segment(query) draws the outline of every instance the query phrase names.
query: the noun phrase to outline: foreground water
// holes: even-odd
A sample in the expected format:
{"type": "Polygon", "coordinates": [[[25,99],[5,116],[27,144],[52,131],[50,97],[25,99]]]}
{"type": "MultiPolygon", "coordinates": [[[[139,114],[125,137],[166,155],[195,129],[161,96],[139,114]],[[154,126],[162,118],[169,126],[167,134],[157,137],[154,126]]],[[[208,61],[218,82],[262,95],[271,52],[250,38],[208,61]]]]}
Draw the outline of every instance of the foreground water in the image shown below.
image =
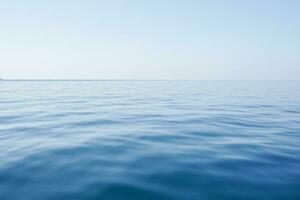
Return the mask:
{"type": "Polygon", "coordinates": [[[105,200],[116,199],[186,199],[190,200],[221,199],[250,199],[295,200],[300,199],[300,82],[293,81],[108,81],[0,81],[0,200],[55,200],[70,199],[74,200],[97,199],[105,200]]]}

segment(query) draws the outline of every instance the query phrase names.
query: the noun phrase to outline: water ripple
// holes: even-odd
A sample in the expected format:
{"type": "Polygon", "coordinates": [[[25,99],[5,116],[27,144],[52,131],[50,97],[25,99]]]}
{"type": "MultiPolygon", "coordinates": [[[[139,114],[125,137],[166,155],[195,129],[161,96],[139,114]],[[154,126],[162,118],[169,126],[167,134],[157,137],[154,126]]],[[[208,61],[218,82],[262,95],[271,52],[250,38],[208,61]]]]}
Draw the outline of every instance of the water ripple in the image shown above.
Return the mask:
{"type": "Polygon", "coordinates": [[[221,199],[254,199],[279,200],[284,199],[295,200],[300,199],[300,144],[300,82],[278,81],[255,82],[251,81],[232,82],[228,81],[92,81],[48,81],[35,82],[25,81],[0,81],[0,199],[8,200],[95,199],[221,199]]]}

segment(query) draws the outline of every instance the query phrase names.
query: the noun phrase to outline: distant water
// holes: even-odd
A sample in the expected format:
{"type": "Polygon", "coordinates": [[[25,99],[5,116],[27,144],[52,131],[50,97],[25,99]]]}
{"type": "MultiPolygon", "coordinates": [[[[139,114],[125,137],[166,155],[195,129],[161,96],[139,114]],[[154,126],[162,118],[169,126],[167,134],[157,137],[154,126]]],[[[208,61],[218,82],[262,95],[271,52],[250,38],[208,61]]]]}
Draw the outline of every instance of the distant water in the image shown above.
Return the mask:
{"type": "Polygon", "coordinates": [[[0,81],[0,200],[113,200],[117,199],[140,200],[180,199],[193,200],[257,200],[300,200],[300,82],[294,81],[0,81]]]}

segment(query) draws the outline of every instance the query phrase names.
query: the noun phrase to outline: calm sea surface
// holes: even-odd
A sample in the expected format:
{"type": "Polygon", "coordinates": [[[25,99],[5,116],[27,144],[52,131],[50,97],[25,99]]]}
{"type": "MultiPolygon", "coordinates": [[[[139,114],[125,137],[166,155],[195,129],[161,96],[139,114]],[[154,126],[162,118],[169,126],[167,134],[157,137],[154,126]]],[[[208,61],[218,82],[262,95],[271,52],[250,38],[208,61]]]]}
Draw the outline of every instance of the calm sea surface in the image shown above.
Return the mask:
{"type": "Polygon", "coordinates": [[[0,200],[113,200],[117,199],[140,200],[180,199],[193,200],[248,200],[300,200],[300,81],[295,81],[0,81],[0,200]]]}

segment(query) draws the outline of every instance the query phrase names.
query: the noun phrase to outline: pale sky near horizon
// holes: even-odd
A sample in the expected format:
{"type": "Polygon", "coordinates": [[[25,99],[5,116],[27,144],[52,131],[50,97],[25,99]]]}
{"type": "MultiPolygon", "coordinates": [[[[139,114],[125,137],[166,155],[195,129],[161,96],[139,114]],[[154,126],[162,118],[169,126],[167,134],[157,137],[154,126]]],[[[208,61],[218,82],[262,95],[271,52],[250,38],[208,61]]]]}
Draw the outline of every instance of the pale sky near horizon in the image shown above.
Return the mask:
{"type": "Polygon", "coordinates": [[[205,0],[108,0],[104,1],[88,0],[0,0],[0,78],[13,79],[201,79],[207,80],[216,79],[300,79],[300,0],[205,0]]]}

